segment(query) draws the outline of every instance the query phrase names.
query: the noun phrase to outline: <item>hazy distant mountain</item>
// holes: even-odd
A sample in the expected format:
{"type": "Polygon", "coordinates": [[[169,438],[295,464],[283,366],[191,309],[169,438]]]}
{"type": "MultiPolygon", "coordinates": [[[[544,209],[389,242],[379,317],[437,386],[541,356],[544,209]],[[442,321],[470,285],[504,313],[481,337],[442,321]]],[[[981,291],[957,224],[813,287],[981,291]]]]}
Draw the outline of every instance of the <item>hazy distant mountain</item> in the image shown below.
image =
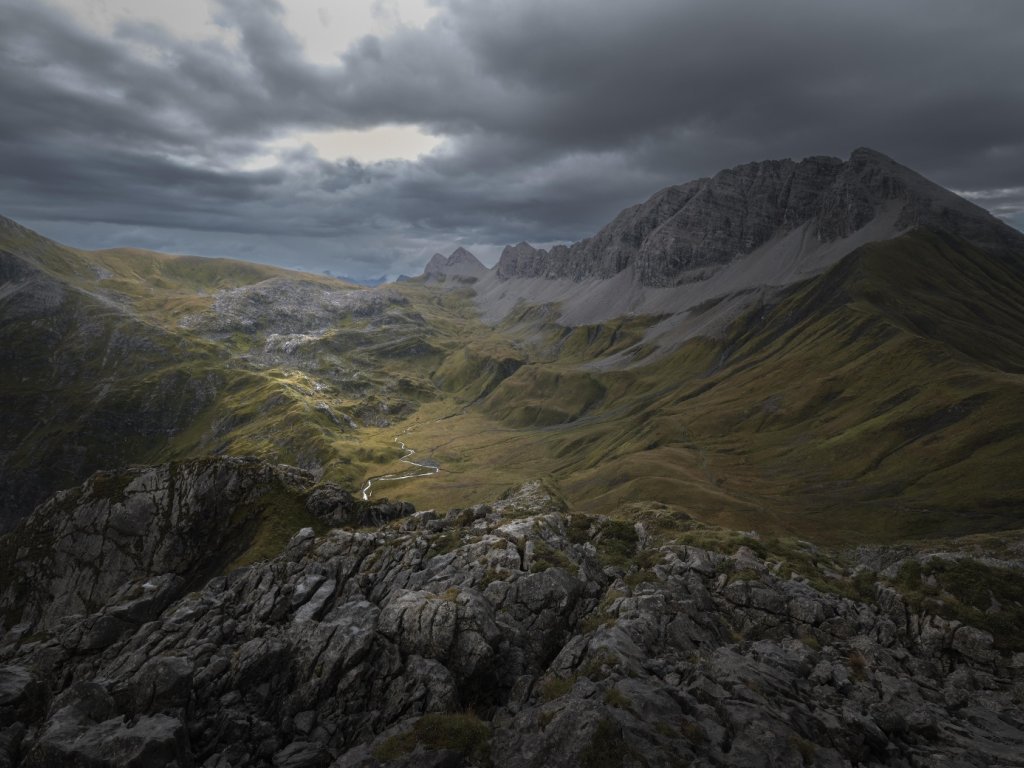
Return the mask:
{"type": "Polygon", "coordinates": [[[459,247],[446,257],[439,253],[435,253],[428,262],[422,276],[428,280],[442,280],[449,277],[457,278],[461,281],[470,281],[482,277],[488,273],[488,269],[470,252],[463,247],[459,247]]]}

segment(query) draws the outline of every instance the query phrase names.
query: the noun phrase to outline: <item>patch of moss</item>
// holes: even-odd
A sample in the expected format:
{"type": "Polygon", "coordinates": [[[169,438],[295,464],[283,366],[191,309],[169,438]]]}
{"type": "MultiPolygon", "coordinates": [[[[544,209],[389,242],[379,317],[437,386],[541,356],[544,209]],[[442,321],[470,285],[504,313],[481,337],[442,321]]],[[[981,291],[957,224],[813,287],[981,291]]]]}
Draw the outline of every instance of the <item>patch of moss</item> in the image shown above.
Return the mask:
{"type": "Polygon", "coordinates": [[[93,475],[91,486],[93,498],[105,499],[115,503],[123,502],[125,497],[124,491],[134,478],[132,474],[101,471],[93,475]]]}
{"type": "Polygon", "coordinates": [[[549,702],[566,695],[571,691],[575,684],[576,680],[575,676],[566,678],[557,676],[550,676],[542,681],[539,688],[540,697],[545,702],[549,702]]]}
{"type": "Polygon", "coordinates": [[[639,568],[630,571],[624,578],[625,583],[632,588],[639,586],[640,584],[657,581],[657,576],[653,571],[647,568],[639,568]]]}
{"type": "Polygon", "coordinates": [[[619,768],[623,766],[630,752],[624,738],[620,727],[612,720],[606,718],[599,721],[589,744],[585,750],[580,754],[579,761],[580,768],[619,768]]]}
{"type": "Polygon", "coordinates": [[[600,648],[589,656],[586,661],[580,668],[580,674],[594,681],[600,681],[605,679],[615,670],[619,668],[619,658],[612,652],[605,648],[600,648]]]}
{"type": "Polygon", "coordinates": [[[567,535],[570,541],[575,544],[582,544],[589,540],[593,522],[592,518],[588,516],[580,514],[571,514],[566,517],[567,535]]]}
{"type": "Polygon", "coordinates": [[[430,550],[431,556],[443,555],[451,552],[459,548],[462,544],[461,532],[458,527],[451,527],[436,535],[431,539],[430,550]]]}
{"type": "Polygon", "coordinates": [[[794,734],[789,739],[791,744],[800,756],[802,765],[807,766],[813,765],[816,754],[816,745],[812,742],[804,738],[794,734]]]}
{"type": "Polygon", "coordinates": [[[680,731],[685,738],[692,744],[697,745],[701,744],[707,741],[707,735],[701,726],[695,721],[684,720],[680,726],[680,731]]]}
{"type": "Polygon", "coordinates": [[[605,691],[604,700],[606,704],[621,709],[632,711],[632,706],[629,698],[616,687],[610,687],[605,691]]]}
{"type": "Polygon", "coordinates": [[[762,576],[761,572],[750,568],[739,568],[733,570],[729,575],[729,582],[759,581],[762,576]]]}
{"type": "Polygon", "coordinates": [[[1008,652],[1024,651],[1024,581],[1018,571],[992,566],[967,558],[952,560],[934,558],[923,563],[916,560],[909,560],[903,563],[893,584],[915,609],[933,612],[948,619],[955,619],[988,632],[993,636],[993,644],[997,649],[1008,652]]]}
{"type": "Polygon", "coordinates": [[[415,734],[411,731],[391,736],[373,750],[373,754],[376,759],[381,762],[388,762],[400,759],[414,750],[417,744],[417,740],[415,734]]]}
{"type": "Polygon", "coordinates": [[[613,603],[618,599],[626,596],[624,592],[616,589],[608,589],[601,601],[589,615],[582,621],[580,629],[584,633],[592,632],[602,626],[611,626],[615,621],[615,617],[610,614],[609,611],[613,603]]]}
{"type": "Polygon", "coordinates": [[[269,490],[251,505],[239,505],[232,513],[232,525],[240,530],[243,540],[247,539],[248,543],[240,554],[227,566],[226,571],[271,559],[279,554],[298,531],[306,527],[312,528],[316,535],[323,535],[327,529],[324,523],[306,510],[303,495],[277,485],[269,490]]]}
{"type": "Polygon", "coordinates": [[[626,567],[633,561],[637,553],[638,536],[634,524],[630,521],[610,519],[601,523],[599,531],[594,541],[601,561],[606,565],[626,567]]]}
{"type": "Polygon", "coordinates": [[[432,713],[423,716],[414,724],[411,731],[391,737],[374,750],[374,757],[383,762],[398,759],[411,752],[419,745],[430,750],[452,750],[459,753],[472,764],[487,765],[490,761],[490,727],[472,712],[462,713],[432,713]]]}
{"type": "Polygon", "coordinates": [[[530,570],[535,573],[547,570],[551,568],[561,568],[573,574],[578,570],[576,564],[563,552],[542,541],[536,540],[530,570]]]}

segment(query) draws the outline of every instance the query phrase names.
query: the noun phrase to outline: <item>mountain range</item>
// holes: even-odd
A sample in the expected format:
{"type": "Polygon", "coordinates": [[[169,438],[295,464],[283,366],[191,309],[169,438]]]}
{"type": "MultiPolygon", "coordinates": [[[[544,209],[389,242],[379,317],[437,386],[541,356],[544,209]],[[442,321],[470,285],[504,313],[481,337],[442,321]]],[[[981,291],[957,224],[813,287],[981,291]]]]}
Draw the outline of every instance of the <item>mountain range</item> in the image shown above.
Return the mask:
{"type": "Polygon", "coordinates": [[[464,248],[431,257],[421,276],[377,287],[244,262],[121,249],[86,251],[61,245],[0,216],[0,759],[0,765],[416,766],[467,765],[1023,765],[1024,623],[1024,234],[882,154],[859,148],[846,160],[822,157],[752,163],[658,192],[583,241],[549,249],[510,245],[490,269],[464,248]]]}

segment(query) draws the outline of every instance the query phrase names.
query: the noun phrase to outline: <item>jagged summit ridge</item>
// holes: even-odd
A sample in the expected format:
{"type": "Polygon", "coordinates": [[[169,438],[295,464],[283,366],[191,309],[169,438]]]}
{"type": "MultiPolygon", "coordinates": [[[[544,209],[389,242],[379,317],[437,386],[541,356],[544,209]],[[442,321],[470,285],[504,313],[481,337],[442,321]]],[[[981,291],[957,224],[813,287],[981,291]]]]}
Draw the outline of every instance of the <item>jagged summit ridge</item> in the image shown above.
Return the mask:
{"type": "Polygon", "coordinates": [[[828,244],[844,239],[885,216],[891,217],[887,227],[892,236],[917,225],[951,230],[981,246],[1000,248],[1022,240],[1020,234],[981,209],[872,149],[855,149],[847,162],[833,157],[814,156],[798,161],[778,160],[750,163],[722,171],[714,176],[663,189],[644,202],[626,209],[594,236],[568,246],[556,246],[548,251],[523,243],[505,248],[495,270],[497,278],[609,279],[632,267],[640,284],[647,286],[667,286],[704,279],[708,274],[771,241],[803,227],[816,242],[828,244]]]}

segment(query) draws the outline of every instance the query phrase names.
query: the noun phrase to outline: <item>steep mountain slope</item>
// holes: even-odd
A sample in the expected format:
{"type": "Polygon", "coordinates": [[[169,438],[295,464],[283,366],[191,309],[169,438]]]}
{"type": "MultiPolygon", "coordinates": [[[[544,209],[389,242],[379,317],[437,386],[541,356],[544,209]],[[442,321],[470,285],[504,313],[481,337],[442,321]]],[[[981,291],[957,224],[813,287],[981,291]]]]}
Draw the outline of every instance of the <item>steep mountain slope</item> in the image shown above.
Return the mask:
{"type": "Polygon", "coordinates": [[[773,238],[803,227],[818,243],[831,243],[848,237],[885,213],[891,214],[890,228],[893,235],[914,226],[947,228],[985,248],[1019,245],[1020,235],[981,209],[875,151],[863,148],[855,150],[846,162],[830,157],[810,157],[798,162],[790,160],[757,162],[722,171],[711,179],[702,179],[662,190],[647,201],[627,209],[594,236],[570,246],[556,246],[550,252],[532,249],[526,242],[506,249],[494,270],[499,278],[543,277],[553,279],[610,278],[632,266],[641,285],[662,286],[704,278],[701,270],[713,269],[755,250],[773,238]]]}
{"type": "Polygon", "coordinates": [[[76,285],[89,262],[4,220],[0,225],[0,378],[4,406],[0,411],[0,531],[56,489],[70,485],[96,469],[153,457],[153,443],[183,428],[213,400],[224,379],[212,365],[215,356],[209,346],[184,340],[141,318],[107,295],[95,293],[76,285]],[[55,276],[57,268],[73,276],[75,283],[55,276]]]}
{"type": "Polygon", "coordinates": [[[1017,525],[1024,505],[1024,487],[1019,472],[1024,426],[1024,348],[1020,343],[1024,314],[1022,273],[962,241],[935,234],[922,233],[864,247],[825,275],[791,292],[775,305],[757,308],[739,321],[711,370],[691,385],[660,397],[643,411],[659,429],[682,427],[701,448],[716,488],[752,503],[760,510],[745,517],[774,516],[782,526],[796,509],[810,515],[795,526],[824,535],[882,535],[889,538],[1017,525]]]}
{"type": "Polygon", "coordinates": [[[643,203],[626,209],[594,236],[568,246],[558,246],[547,252],[522,243],[506,248],[494,269],[476,288],[482,313],[494,322],[501,319],[519,303],[557,303],[564,324],[575,325],[602,322],[627,313],[646,314],[680,313],[720,297],[731,297],[711,326],[693,330],[691,336],[718,332],[750,301],[737,298],[744,291],[789,286],[819,274],[865,243],[891,238],[914,227],[949,230],[989,252],[1005,254],[1024,251],[1024,236],[977,207],[873,150],[857,149],[847,161],[825,157],[752,163],[723,171],[713,177],[662,190],[643,203]]]}
{"type": "MultiPolygon", "coordinates": [[[[821,276],[779,292],[751,297],[753,304],[718,336],[675,343],[671,336],[643,336],[643,318],[571,330],[550,323],[552,315],[527,312],[513,321],[534,317],[534,335],[546,333],[551,356],[517,368],[466,414],[445,421],[442,432],[427,425],[418,429],[419,446],[435,449],[450,473],[432,482],[438,491],[450,482],[453,490],[481,465],[548,473],[575,506],[608,511],[630,501],[652,500],[673,505],[703,519],[745,528],[784,530],[829,540],[892,539],[1018,526],[1024,509],[1024,487],[1019,470],[1024,445],[1024,271],[1018,263],[945,233],[921,231],[862,247],[821,276]]],[[[687,314],[691,321],[718,310],[713,302],[687,314]]],[[[414,501],[427,488],[409,489],[414,501]]]]}
{"type": "Polygon", "coordinates": [[[0,390],[0,530],[8,528],[50,493],[81,481],[93,471],[136,463],[211,454],[257,455],[288,462],[355,485],[363,477],[366,464],[391,455],[393,450],[361,443],[352,435],[366,425],[385,426],[438,396],[430,377],[444,353],[430,342],[449,338],[434,326],[463,311],[464,300],[453,297],[425,308],[430,321],[401,294],[386,287],[363,291],[333,279],[240,262],[125,250],[85,252],[56,244],[4,218],[0,222],[0,390]]]}

